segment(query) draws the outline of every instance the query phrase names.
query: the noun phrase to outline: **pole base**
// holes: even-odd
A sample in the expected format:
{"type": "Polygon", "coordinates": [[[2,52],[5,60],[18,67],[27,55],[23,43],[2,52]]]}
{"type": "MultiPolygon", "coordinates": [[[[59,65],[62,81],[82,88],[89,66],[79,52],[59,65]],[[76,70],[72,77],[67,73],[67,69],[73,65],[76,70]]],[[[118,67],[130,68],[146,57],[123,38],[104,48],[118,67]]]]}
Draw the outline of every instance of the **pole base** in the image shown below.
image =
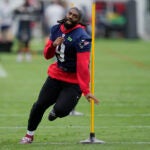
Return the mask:
{"type": "Polygon", "coordinates": [[[80,143],[85,144],[104,144],[105,142],[101,140],[99,140],[95,138],[95,134],[91,133],[89,138],[85,140],[81,141],[80,142],[80,143]]]}

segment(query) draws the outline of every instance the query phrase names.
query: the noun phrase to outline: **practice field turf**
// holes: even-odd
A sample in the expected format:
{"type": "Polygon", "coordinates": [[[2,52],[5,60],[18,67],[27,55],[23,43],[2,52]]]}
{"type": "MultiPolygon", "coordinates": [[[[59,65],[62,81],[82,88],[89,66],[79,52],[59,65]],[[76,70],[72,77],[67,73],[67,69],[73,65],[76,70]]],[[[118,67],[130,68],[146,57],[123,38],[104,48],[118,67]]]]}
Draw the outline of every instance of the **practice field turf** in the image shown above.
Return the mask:
{"type": "Polygon", "coordinates": [[[18,63],[16,61],[16,53],[8,54],[10,53],[0,53],[0,150],[23,150],[27,149],[32,150],[150,150],[150,42],[146,42],[137,40],[109,40],[97,39],[95,45],[95,94],[101,101],[100,105],[95,105],[95,130],[96,138],[105,141],[105,144],[94,144],[84,145],[79,143],[80,141],[88,138],[90,131],[90,106],[83,96],[76,109],[76,110],[85,114],[82,116],[71,116],[51,122],[48,121],[47,116],[51,108],[47,110],[40,125],[36,132],[33,144],[29,145],[20,145],[19,141],[26,131],[27,121],[30,109],[32,104],[36,100],[41,87],[47,76],[47,67],[51,61],[47,61],[39,54],[34,53],[33,60],[31,63],[26,62],[18,63]]]}

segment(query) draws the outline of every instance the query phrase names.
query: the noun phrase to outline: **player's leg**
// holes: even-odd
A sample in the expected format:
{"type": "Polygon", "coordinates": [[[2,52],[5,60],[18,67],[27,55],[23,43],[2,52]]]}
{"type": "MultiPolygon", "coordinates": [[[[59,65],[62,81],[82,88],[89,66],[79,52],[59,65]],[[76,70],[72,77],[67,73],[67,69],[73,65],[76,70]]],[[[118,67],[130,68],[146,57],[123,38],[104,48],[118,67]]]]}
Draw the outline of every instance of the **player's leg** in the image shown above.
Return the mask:
{"type": "Polygon", "coordinates": [[[60,94],[58,98],[57,97],[57,101],[49,115],[49,120],[52,121],[58,117],[62,118],[63,117],[67,116],[77,104],[80,98],[82,93],[80,89],[79,85],[75,84],[70,84],[66,83],[63,85],[63,89],[60,94]]]}
{"type": "Polygon", "coordinates": [[[28,130],[32,131],[36,130],[36,129],[42,118],[44,113],[48,107],[54,104],[55,103],[60,91],[59,81],[52,79],[49,77],[48,77],[41,90],[37,101],[33,104],[30,114],[28,122],[28,130]]]}
{"type": "Polygon", "coordinates": [[[28,122],[28,127],[27,134],[22,139],[20,143],[23,144],[27,144],[32,143],[33,139],[34,132],[38,126],[41,120],[46,109],[50,106],[54,104],[59,94],[60,89],[59,86],[59,82],[48,77],[43,86],[40,92],[38,99],[33,105],[31,109],[31,110],[28,122]]]}

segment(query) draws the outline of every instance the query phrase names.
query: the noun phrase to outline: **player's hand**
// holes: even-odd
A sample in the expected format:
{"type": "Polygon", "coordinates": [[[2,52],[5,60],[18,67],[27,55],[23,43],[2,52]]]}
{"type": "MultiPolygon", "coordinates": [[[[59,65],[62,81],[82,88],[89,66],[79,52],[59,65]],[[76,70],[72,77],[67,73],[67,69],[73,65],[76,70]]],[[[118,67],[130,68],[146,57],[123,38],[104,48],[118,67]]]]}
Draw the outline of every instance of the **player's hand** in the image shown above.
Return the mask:
{"type": "Polygon", "coordinates": [[[58,37],[53,43],[54,48],[55,47],[61,45],[64,41],[64,37],[58,37]]]}
{"type": "Polygon", "coordinates": [[[99,101],[93,94],[89,93],[86,95],[85,96],[89,103],[91,100],[95,100],[94,101],[95,104],[99,104],[99,101]]]}

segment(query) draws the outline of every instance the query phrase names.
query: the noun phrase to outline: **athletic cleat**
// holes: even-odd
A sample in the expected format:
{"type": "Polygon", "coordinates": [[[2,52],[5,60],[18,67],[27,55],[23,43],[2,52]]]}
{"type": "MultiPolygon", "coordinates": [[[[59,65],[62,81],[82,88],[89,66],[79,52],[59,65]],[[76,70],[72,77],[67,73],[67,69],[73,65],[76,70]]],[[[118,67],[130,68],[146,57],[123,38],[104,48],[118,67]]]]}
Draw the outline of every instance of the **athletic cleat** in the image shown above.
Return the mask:
{"type": "Polygon", "coordinates": [[[49,121],[52,121],[56,119],[57,117],[54,111],[54,109],[52,109],[51,112],[50,112],[48,117],[49,121]]]}
{"type": "Polygon", "coordinates": [[[20,144],[31,144],[33,141],[33,136],[31,136],[27,134],[26,133],[25,137],[22,138],[20,142],[20,144]]]}

